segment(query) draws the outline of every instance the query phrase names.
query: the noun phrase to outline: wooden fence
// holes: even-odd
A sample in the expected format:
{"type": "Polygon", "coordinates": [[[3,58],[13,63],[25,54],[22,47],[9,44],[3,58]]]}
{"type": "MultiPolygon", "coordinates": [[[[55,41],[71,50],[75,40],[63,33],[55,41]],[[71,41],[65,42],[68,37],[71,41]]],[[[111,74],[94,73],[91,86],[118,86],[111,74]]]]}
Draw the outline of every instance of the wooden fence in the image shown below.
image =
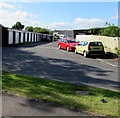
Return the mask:
{"type": "Polygon", "coordinates": [[[4,46],[8,45],[12,45],[26,43],[34,42],[47,41],[45,40],[49,41],[52,41],[53,39],[53,35],[38,33],[25,31],[21,30],[17,30],[9,28],[8,28],[1,26],[0,26],[2,30],[2,31],[0,31],[1,32],[2,32],[2,45],[4,46]]]}

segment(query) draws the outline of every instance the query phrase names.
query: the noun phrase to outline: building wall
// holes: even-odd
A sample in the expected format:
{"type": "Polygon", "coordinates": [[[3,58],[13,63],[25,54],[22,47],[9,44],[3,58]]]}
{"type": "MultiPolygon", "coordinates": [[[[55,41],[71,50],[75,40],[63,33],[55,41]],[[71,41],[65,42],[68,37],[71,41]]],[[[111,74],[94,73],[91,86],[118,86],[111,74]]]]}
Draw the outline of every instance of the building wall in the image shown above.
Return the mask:
{"type": "Polygon", "coordinates": [[[115,48],[117,47],[119,50],[120,46],[120,36],[119,38],[117,37],[111,37],[103,36],[89,35],[76,35],[76,39],[80,40],[78,41],[85,40],[98,40],[102,41],[105,48],[105,52],[111,52],[115,53],[115,48]]]}
{"type": "Polygon", "coordinates": [[[44,34],[32,32],[25,31],[21,30],[17,30],[8,28],[2,27],[2,30],[0,32],[2,32],[2,35],[3,33],[1,40],[2,38],[2,42],[3,46],[17,44],[25,43],[30,42],[28,43],[33,42],[37,42],[44,41],[46,39],[48,41],[52,41],[53,37],[53,35],[44,34]]]}
{"type": "Polygon", "coordinates": [[[88,35],[88,33],[87,32],[91,29],[85,29],[81,30],[73,30],[74,36],[75,39],[76,35],[88,35]]]}
{"type": "Polygon", "coordinates": [[[59,36],[60,35],[64,35],[64,37],[74,37],[74,35],[73,30],[54,30],[54,34],[57,34],[59,36]]]}

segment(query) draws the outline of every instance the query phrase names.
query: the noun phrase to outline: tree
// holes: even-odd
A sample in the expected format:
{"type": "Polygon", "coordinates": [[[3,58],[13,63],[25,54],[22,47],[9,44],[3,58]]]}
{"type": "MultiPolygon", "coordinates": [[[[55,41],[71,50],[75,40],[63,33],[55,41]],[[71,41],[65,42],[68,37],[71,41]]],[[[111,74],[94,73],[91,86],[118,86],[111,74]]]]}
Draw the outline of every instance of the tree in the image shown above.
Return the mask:
{"type": "Polygon", "coordinates": [[[53,34],[53,31],[50,30],[45,28],[43,28],[39,31],[42,33],[49,34],[53,34]]]}
{"type": "Polygon", "coordinates": [[[41,28],[40,32],[42,33],[49,34],[51,32],[49,30],[45,28],[41,28]]]}
{"type": "Polygon", "coordinates": [[[107,27],[100,31],[100,35],[105,36],[117,37],[120,36],[120,31],[118,26],[111,25],[107,27]]]}
{"type": "Polygon", "coordinates": [[[16,22],[16,24],[12,26],[13,29],[22,30],[24,27],[25,26],[20,23],[22,22],[16,22]]]}
{"type": "Polygon", "coordinates": [[[27,26],[25,29],[25,31],[28,31],[33,32],[33,27],[31,26],[27,26]]]}
{"type": "Polygon", "coordinates": [[[106,27],[104,27],[92,28],[86,33],[96,35],[108,36],[115,37],[119,37],[120,35],[120,31],[119,27],[114,25],[115,24],[109,24],[111,23],[107,22],[105,24],[106,27]]]}
{"type": "Polygon", "coordinates": [[[105,26],[110,26],[111,24],[107,21],[106,20],[105,26]]]}
{"type": "Polygon", "coordinates": [[[34,29],[33,27],[33,32],[37,32],[40,33],[41,27],[35,27],[34,29]]]}
{"type": "Polygon", "coordinates": [[[52,34],[53,36],[53,31],[51,30],[49,30],[49,34],[52,34]]]}
{"type": "Polygon", "coordinates": [[[59,39],[60,38],[56,33],[54,36],[54,39],[59,39]]]}
{"type": "Polygon", "coordinates": [[[90,30],[86,32],[89,34],[97,35],[101,32],[100,31],[104,29],[104,27],[98,27],[94,28],[90,28],[90,30]]]}
{"type": "Polygon", "coordinates": [[[53,31],[52,31],[48,29],[39,27],[35,27],[33,30],[33,32],[35,32],[47,34],[53,34],[53,31]]]}

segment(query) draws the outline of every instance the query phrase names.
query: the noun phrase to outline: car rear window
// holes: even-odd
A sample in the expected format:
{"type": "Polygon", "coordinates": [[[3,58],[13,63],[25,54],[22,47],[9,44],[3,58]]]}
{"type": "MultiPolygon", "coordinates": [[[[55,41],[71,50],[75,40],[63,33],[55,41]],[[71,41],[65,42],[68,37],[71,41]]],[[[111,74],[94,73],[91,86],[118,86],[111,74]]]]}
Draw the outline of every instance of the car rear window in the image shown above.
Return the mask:
{"type": "Polygon", "coordinates": [[[84,41],[83,46],[85,46],[89,43],[87,42],[85,42],[84,41]]]}
{"type": "Polygon", "coordinates": [[[89,46],[102,46],[104,45],[100,42],[91,42],[90,41],[89,46]]]}

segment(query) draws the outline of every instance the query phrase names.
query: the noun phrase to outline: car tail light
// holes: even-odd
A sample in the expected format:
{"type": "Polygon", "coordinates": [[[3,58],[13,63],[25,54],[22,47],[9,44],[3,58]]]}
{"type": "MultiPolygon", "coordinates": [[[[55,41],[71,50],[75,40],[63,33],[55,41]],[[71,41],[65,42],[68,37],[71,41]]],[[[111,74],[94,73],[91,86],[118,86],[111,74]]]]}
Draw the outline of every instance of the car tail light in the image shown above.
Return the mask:
{"type": "Polygon", "coordinates": [[[90,46],[88,46],[88,50],[91,50],[90,46]]]}

